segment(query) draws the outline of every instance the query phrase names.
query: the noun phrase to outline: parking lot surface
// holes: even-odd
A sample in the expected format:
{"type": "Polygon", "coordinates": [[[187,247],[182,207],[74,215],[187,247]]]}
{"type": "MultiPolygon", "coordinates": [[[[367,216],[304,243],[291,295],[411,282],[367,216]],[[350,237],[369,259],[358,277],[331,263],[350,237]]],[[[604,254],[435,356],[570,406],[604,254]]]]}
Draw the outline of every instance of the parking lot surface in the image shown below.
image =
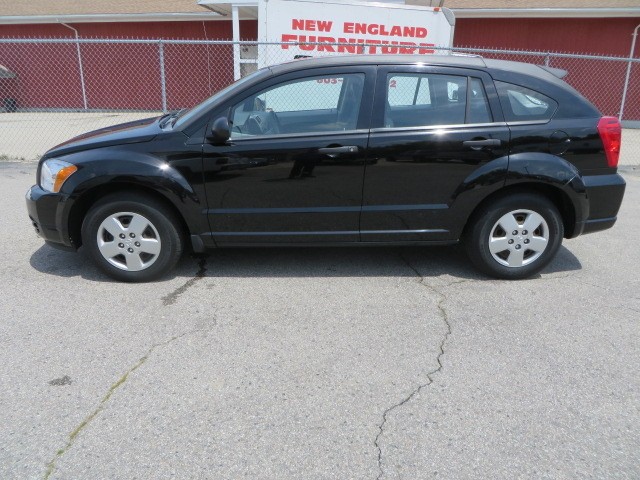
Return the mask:
{"type": "Polygon", "coordinates": [[[185,257],[173,276],[157,283],[132,285],[112,282],[95,269],[84,252],[66,253],[45,246],[29,225],[23,195],[35,177],[35,163],[2,163],[0,173],[3,204],[0,219],[0,285],[0,479],[212,478],[300,479],[451,478],[640,478],[640,354],[640,248],[640,174],[630,166],[622,169],[628,185],[617,225],[611,230],[566,241],[554,263],[535,279],[513,282],[486,279],[474,271],[459,248],[243,249],[219,250],[206,257],[185,257]]]}

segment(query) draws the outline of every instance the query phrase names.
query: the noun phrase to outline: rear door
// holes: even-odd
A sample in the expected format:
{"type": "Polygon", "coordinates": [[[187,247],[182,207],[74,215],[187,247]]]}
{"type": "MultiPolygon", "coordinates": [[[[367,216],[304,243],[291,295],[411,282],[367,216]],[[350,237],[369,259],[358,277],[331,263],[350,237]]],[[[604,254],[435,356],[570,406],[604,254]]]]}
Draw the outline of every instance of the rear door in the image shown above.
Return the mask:
{"type": "Polygon", "coordinates": [[[456,239],[460,221],[451,209],[462,183],[477,170],[495,159],[507,158],[509,143],[509,130],[503,120],[494,86],[490,76],[482,71],[469,69],[420,66],[380,67],[378,74],[368,158],[365,175],[361,229],[361,241],[447,241],[456,239]]]}

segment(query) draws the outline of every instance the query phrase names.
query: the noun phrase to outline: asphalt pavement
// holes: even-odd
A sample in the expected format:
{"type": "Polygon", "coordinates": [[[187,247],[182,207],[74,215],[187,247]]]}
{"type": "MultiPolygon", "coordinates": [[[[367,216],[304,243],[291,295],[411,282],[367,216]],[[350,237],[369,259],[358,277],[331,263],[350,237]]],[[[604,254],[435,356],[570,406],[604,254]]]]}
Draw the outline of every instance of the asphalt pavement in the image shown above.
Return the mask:
{"type": "Polygon", "coordinates": [[[66,253],[45,246],[33,231],[26,213],[23,195],[35,179],[34,163],[1,163],[0,168],[0,250],[0,462],[0,479],[335,479],[511,479],[640,478],[640,248],[640,172],[632,167],[623,168],[628,187],[617,225],[611,230],[566,241],[554,263],[533,280],[511,282],[487,279],[471,268],[460,248],[231,249],[212,252],[208,257],[185,257],[172,277],[150,284],[118,284],[101,275],[84,252],[66,253]]]}

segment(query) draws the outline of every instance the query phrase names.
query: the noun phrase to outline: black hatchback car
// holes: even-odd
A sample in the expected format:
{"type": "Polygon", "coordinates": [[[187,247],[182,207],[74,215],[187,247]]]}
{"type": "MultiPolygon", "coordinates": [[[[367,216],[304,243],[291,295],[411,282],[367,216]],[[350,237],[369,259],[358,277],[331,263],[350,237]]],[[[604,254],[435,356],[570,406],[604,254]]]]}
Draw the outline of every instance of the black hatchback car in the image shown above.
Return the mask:
{"type": "Polygon", "coordinates": [[[622,128],[616,118],[602,116],[594,106],[561,79],[565,72],[523,63],[454,56],[347,56],[301,60],[256,71],[192,109],[100,130],[77,137],[46,152],[38,166],[38,183],[27,192],[28,213],[37,232],[51,245],[74,250],[83,244],[100,267],[115,279],[144,282],[161,276],[171,269],[187,247],[196,252],[226,246],[454,244],[462,240],[474,265],[494,277],[513,279],[525,278],[541,270],[556,254],[563,239],[612,227],[624,194],[625,182],[617,173],[622,128]]]}

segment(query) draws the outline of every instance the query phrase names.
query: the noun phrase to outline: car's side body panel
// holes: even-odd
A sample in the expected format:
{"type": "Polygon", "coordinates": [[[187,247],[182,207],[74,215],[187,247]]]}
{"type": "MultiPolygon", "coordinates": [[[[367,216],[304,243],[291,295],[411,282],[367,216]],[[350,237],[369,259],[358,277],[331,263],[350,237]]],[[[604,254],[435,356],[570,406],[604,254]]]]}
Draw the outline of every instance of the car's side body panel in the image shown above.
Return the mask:
{"type": "Polygon", "coordinates": [[[508,134],[507,126],[484,127],[481,134],[502,141],[504,145],[490,151],[486,150],[475,151],[463,146],[463,142],[474,139],[480,134],[475,126],[451,126],[441,131],[433,129],[424,129],[416,131],[386,131],[372,132],[365,180],[361,226],[363,241],[456,240],[466,219],[465,214],[474,208],[482,198],[503,186],[506,177],[508,134]]]}
{"type": "Polygon", "coordinates": [[[204,146],[205,181],[209,207],[207,211],[212,235],[218,245],[254,243],[323,242],[355,242],[359,239],[358,226],[368,136],[367,131],[330,135],[248,140],[236,141],[232,146],[204,146]],[[320,153],[319,148],[353,146],[354,152],[336,154],[336,159],[320,153]]]}

